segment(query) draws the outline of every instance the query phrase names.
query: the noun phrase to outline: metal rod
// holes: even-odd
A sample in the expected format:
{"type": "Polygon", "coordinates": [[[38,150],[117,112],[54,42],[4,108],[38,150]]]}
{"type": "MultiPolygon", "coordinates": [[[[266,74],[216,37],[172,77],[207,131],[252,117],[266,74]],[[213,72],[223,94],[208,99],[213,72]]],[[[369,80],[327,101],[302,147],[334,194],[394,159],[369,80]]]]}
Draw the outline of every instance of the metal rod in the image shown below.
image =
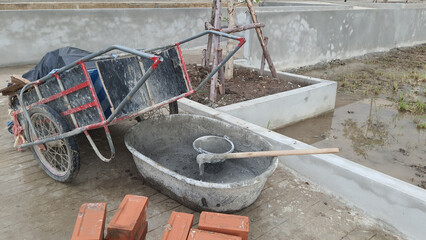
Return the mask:
{"type": "Polygon", "coordinates": [[[107,158],[102,155],[99,150],[95,143],[88,132],[89,131],[84,131],[85,134],[96,155],[104,162],[109,162],[114,158],[115,154],[115,148],[112,142],[112,140],[111,136],[109,132],[106,132],[107,139],[110,146],[111,155],[110,158],[107,158]]]}
{"type": "Polygon", "coordinates": [[[53,136],[48,136],[50,137],[46,138],[32,142],[25,143],[18,146],[18,148],[22,148],[21,149],[35,145],[42,144],[52,141],[54,141],[62,139],[76,135],[81,133],[85,131],[85,127],[80,127],[65,133],[53,136]]]}
{"type": "Polygon", "coordinates": [[[175,46],[176,45],[183,44],[185,43],[201,37],[208,34],[212,34],[221,36],[227,38],[236,40],[240,40],[241,37],[235,36],[230,34],[217,31],[213,30],[207,30],[203,32],[202,32],[191,37],[185,39],[173,45],[168,45],[161,47],[154,48],[145,50],[145,52],[153,52],[159,50],[171,48],[175,46]]]}

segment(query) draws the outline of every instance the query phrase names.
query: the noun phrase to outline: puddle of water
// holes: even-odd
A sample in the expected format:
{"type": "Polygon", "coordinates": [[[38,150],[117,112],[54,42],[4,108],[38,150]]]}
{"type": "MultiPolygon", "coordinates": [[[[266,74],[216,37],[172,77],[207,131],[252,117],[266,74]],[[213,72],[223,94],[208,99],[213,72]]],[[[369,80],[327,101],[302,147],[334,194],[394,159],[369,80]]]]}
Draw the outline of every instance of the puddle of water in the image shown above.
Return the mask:
{"type": "Polygon", "coordinates": [[[340,102],[334,112],[330,112],[317,117],[300,122],[275,131],[287,136],[294,138],[317,147],[338,147],[342,150],[338,155],[363,165],[377,170],[410,183],[418,185],[425,181],[425,172],[417,170],[411,165],[426,166],[426,131],[417,128],[413,121],[414,117],[409,114],[402,114],[397,111],[394,103],[380,98],[372,98],[358,101],[349,104],[340,102]]]}

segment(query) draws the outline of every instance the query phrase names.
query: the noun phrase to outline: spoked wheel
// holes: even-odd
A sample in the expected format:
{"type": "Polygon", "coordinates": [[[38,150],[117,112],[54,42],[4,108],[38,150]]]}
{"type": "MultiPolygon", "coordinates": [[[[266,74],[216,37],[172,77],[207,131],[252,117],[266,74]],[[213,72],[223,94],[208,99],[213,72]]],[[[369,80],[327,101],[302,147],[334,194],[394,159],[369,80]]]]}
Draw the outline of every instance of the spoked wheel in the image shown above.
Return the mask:
{"type": "MultiPolygon", "coordinates": [[[[43,144],[32,146],[31,149],[35,157],[43,169],[49,176],[57,181],[64,182],[69,182],[76,176],[80,168],[79,153],[77,145],[74,137],[71,137],[54,141],[43,144]]],[[[31,122],[34,127],[39,140],[47,137],[57,135],[69,131],[69,127],[59,114],[49,106],[42,104],[31,108],[29,112],[31,122]]],[[[35,141],[36,137],[27,125],[25,131],[29,141],[35,141]]]]}

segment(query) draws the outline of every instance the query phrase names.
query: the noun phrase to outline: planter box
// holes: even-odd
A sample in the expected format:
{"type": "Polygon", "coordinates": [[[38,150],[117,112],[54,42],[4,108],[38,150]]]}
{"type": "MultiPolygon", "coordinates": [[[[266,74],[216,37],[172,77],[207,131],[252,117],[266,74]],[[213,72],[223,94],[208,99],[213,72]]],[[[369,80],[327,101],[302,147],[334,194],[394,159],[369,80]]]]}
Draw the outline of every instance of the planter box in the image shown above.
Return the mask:
{"type": "Polygon", "coordinates": [[[299,83],[310,84],[310,85],[296,89],[254,99],[217,108],[218,110],[262,127],[270,129],[275,129],[309,118],[313,117],[333,109],[335,106],[337,86],[336,82],[283,72],[277,72],[281,79],[282,78],[297,84],[299,83]]]}

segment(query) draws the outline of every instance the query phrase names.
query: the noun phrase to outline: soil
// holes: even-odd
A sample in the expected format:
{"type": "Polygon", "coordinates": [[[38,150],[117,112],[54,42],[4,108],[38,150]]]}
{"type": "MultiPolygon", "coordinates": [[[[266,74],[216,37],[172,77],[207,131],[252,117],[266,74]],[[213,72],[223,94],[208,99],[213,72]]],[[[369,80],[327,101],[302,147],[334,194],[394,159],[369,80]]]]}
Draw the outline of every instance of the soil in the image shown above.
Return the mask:
{"type": "MultiPolygon", "coordinates": [[[[276,80],[269,76],[259,77],[258,71],[241,67],[234,69],[234,78],[225,82],[225,94],[223,95],[218,94],[217,100],[214,104],[209,100],[210,84],[207,84],[195,94],[189,98],[193,100],[210,106],[217,107],[223,106],[235,103],[253,99],[273,94],[298,88],[305,86],[304,84],[288,81],[284,79],[278,79],[276,80]]],[[[191,65],[187,65],[187,69],[192,85],[194,88],[200,84],[202,80],[204,80],[210,71],[208,68],[202,67],[193,64],[191,65]]]]}
{"type": "Polygon", "coordinates": [[[426,90],[426,43],[415,47],[407,48],[398,48],[388,51],[390,52],[369,54],[360,57],[347,60],[341,60],[337,59],[327,63],[318,64],[313,66],[304,67],[290,71],[299,74],[330,80],[337,81],[338,85],[338,94],[342,94],[346,95],[352,93],[362,98],[375,96],[385,98],[396,103],[395,107],[402,112],[407,112],[417,116],[416,121],[419,128],[424,128],[426,120],[425,112],[426,90]]]}

